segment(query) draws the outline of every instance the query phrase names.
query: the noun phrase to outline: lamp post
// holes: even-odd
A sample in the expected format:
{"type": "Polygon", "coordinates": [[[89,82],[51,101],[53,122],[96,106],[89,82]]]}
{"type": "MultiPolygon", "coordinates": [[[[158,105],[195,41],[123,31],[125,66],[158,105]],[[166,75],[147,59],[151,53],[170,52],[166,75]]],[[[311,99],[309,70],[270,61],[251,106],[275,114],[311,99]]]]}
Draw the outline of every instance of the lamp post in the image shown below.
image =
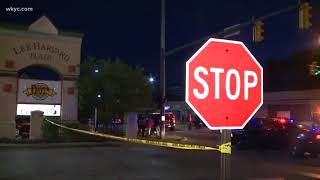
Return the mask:
{"type": "MultiPolygon", "coordinates": [[[[98,117],[97,112],[98,114],[97,110],[98,102],[95,103],[97,104],[96,105],[94,111],[94,130],[97,131],[97,115],[98,117]]],[[[101,94],[98,94],[97,97],[98,98],[97,102],[98,100],[101,99],[101,94]]]]}
{"type": "Polygon", "coordinates": [[[94,130],[96,133],[97,129],[97,107],[95,107],[94,112],[95,112],[94,125],[94,130]]]}
{"type": "Polygon", "coordinates": [[[161,99],[160,106],[161,124],[161,128],[160,137],[163,139],[165,136],[165,101],[166,97],[165,88],[165,48],[165,0],[161,0],[161,38],[160,57],[160,87],[161,99]]]}
{"type": "MultiPolygon", "coordinates": [[[[99,92],[96,97],[96,100],[94,110],[94,131],[97,131],[97,124],[98,112],[98,108],[99,102],[101,98],[101,94],[99,92]]],[[[95,66],[94,73],[98,74],[99,73],[99,69],[100,68],[96,67],[95,66]]]]}

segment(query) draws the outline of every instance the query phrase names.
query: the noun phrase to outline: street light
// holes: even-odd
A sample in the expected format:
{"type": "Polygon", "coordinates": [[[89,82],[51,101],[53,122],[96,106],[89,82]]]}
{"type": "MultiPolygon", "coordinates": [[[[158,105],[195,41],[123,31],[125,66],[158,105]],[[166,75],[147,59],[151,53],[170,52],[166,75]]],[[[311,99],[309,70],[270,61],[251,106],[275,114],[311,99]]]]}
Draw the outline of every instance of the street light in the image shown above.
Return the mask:
{"type": "Polygon", "coordinates": [[[149,82],[152,83],[155,81],[153,77],[149,77],[149,82]]]}
{"type": "Polygon", "coordinates": [[[101,94],[99,94],[98,93],[97,98],[101,98],[101,94]]]}
{"type": "Polygon", "coordinates": [[[94,72],[97,73],[100,71],[97,69],[95,69],[94,72]]]}

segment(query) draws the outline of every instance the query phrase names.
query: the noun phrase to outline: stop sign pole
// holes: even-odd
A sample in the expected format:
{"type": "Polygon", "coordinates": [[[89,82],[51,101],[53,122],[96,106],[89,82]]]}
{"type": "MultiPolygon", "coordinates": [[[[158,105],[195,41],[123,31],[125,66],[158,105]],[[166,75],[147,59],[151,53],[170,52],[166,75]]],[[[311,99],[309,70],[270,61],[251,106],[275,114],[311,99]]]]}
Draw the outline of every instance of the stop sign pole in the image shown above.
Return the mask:
{"type": "MultiPolygon", "coordinates": [[[[230,154],[222,152],[220,154],[220,179],[223,180],[231,179],[231,145],[230,147],[230,154]]],[[[221,144],[223,145],[228,143],[231,142],[231,130],[227,130],[223,129],[221,133],[221,144]]]]}
{"type": "Polygon", "coordinates": [[[262,105],[263,101],[263,69],[259,63],[242,42],[211,38],[186,62],[186,102],[197,115],[207,126],[210,130],[222,130],[221,135],[221,142],[220,179],[230,179],[231,169],[231,129],[242,129],[259,109],[262,105]]]}

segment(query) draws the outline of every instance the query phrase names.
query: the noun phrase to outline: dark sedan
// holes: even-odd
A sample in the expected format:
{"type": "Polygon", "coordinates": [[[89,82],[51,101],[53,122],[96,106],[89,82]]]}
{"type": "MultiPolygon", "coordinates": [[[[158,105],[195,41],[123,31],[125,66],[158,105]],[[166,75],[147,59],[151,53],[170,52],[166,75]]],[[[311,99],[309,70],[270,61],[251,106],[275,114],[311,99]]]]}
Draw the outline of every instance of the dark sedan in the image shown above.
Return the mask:
{"type": "Polygon", "coordinates": [[[320,154],[320,127],[316,123],[314,124],[313,124],[311,128],[306,127],[308,128],[302,126],[301,129],[303,129],[296,137],[296,141],[293,146],[291,150],[292,155],[298,157],[303,157],[306,153],[309,154],[314,157],[317,157],[318,154],[320,154]]]}
{"type": "Polygon", "coordinates": [[[320,136],[319,129],[314,126],[312,128],[305,126],[295,124],[292,120],[285,118],[253,118],[247,125],[244,129],[238,130],[234,130],[232,133],[232,144],[237,148],[263,148],[282,149],[286,149],[290,151],[292,155],[297,156],[303,156],[306,152],[315,156],[319,154],[320,148],[319,144],[320,142],[320,136]]]}

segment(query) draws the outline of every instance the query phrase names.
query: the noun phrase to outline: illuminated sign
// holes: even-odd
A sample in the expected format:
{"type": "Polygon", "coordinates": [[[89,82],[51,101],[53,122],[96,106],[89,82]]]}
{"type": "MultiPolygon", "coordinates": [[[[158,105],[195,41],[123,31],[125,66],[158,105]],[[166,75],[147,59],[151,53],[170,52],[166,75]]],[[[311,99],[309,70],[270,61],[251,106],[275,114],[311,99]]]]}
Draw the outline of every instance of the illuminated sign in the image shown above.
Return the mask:
{"type": "Polygon", "coordinates": [[[40,111],[44,112],[44,115],[47,116],[60,116],[61,106],[59,105],[53,105],[35,104],[17,104],[17,110],[16,114],[19,115],[24,115],[28,116],[32,114],[30,113],[33,111],[40,111]]]}
{"type": "Polygon", "coordinates": [[[34,99],[39,100],[43,100],[50,96],[53,96],[57,94],[52,88],[48,87],[48,85],[44,83],[38,83],[36,84],[30,86],[32,87],[28,88],[27,88],[22,92],[28,96],[32,96],[34,99]]]}
{"type": "Polygon", "coordinates": [[[23,79],[19,79],[18,86],[18,104],[61,104],[61,82],[59,81],[45,81],[37,80],[23,79]]]}

